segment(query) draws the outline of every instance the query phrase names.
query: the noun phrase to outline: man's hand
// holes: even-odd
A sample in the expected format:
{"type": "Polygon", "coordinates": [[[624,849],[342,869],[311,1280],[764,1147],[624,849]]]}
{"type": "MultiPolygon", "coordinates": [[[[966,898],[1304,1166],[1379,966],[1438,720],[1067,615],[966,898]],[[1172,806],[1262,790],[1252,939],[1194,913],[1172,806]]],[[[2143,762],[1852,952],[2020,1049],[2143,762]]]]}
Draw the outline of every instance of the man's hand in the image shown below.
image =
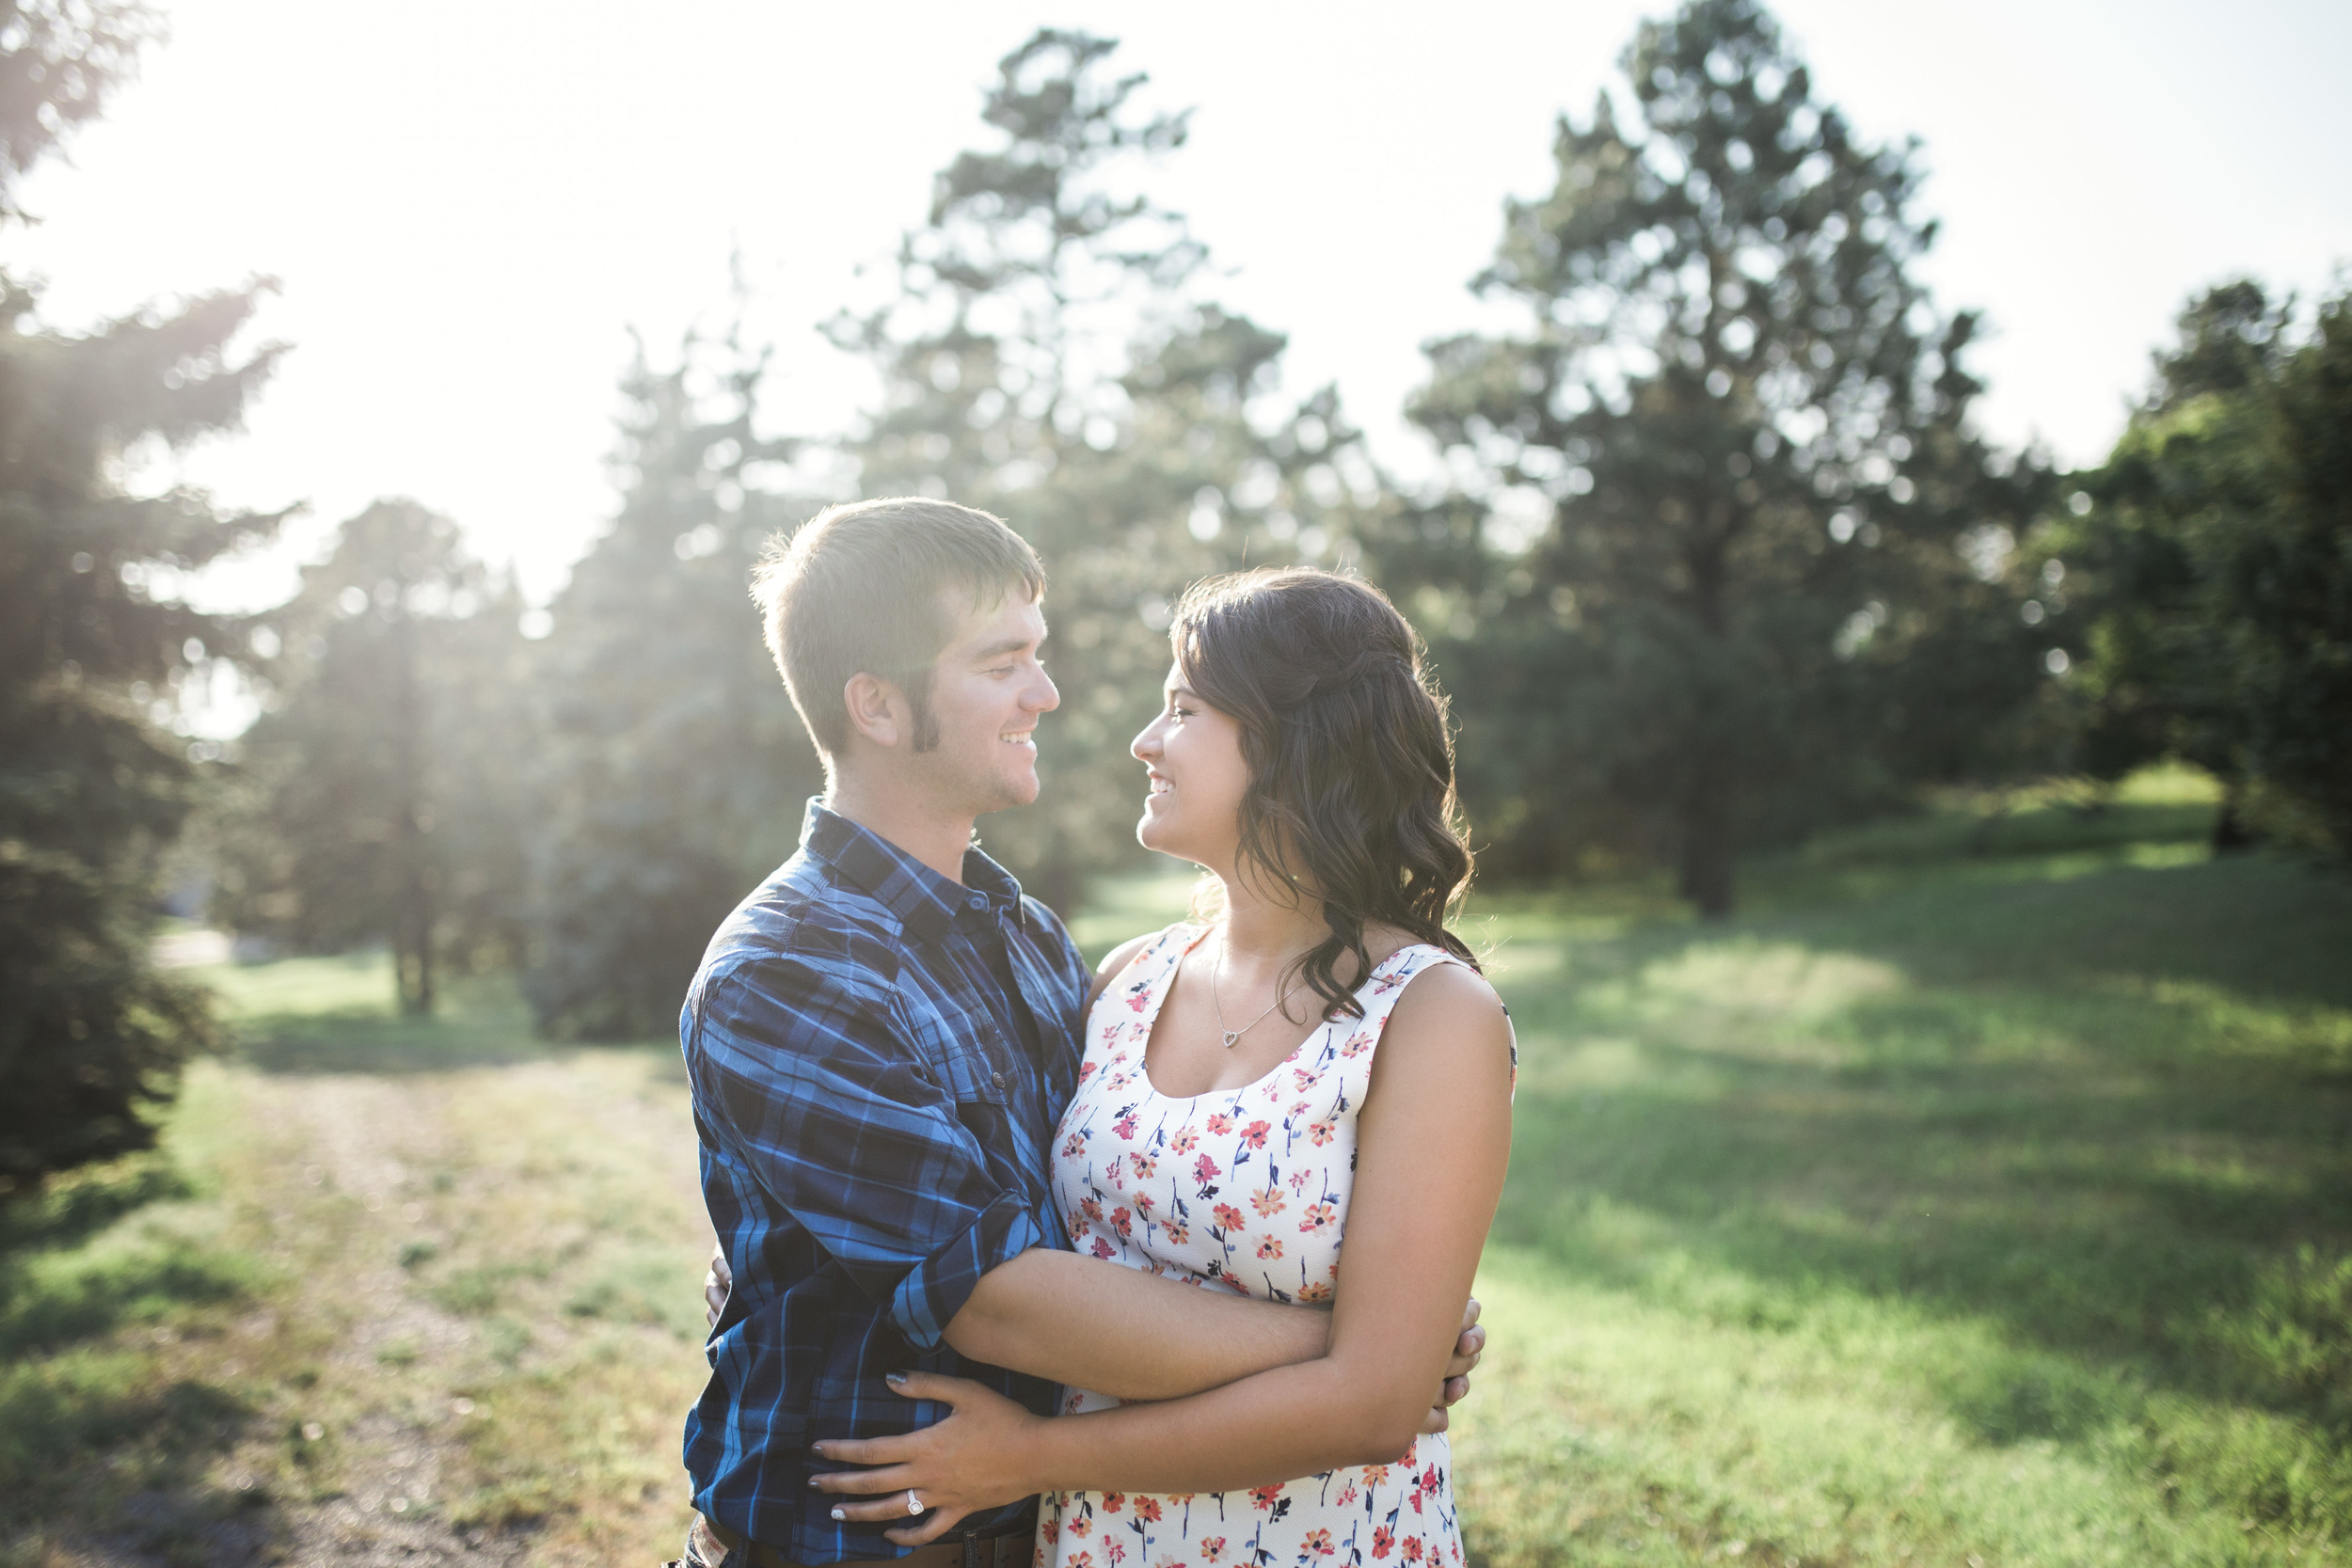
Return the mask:
{"type": "MultiPolygon", "coordinates": [[[[732,1275],[722,1246],[714,1242],[714,1248],[703,1286],[703,1295],[707,1305],[707,1323],[715,1331],[731,1291],[732,1275]]],[[[1466,1326],[1476,1318],[1476,1304],[1473,1300],[1466,1326]]],[[[1450,1376],[1448,1382],[1460,1381],[1450,1376]]],[[[1471,1356],[1471,1366],[1476,1358],[1471,1356]]]]}
{"type": "Polygon", "coordinates": [[[1477,1324],[1483,1307],[1474,1296],[1467,1302],[1460,1331],[1436,1402],[1420,1430],[1425,1433],[1438,1433],[1448,1430],[1450,1407],[1467,1398],[1470,1390],[1469,1374],[1480,1362],[1488,1333],[1477,1324]]]}

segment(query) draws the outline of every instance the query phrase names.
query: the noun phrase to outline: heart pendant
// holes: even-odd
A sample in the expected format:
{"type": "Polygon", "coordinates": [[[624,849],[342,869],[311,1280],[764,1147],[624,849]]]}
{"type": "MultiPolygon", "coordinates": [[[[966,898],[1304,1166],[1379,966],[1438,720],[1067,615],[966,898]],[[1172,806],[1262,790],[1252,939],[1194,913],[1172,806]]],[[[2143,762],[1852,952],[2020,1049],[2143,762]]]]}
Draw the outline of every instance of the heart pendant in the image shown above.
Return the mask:
{"type": "Polygon", "coordinates": [[[1223,1042],[1226,1049],[1232,1049],[1237,1041],[1241,1031],[1234,1031],[1229,1030],[1223,1032],[1223,1042]]]}

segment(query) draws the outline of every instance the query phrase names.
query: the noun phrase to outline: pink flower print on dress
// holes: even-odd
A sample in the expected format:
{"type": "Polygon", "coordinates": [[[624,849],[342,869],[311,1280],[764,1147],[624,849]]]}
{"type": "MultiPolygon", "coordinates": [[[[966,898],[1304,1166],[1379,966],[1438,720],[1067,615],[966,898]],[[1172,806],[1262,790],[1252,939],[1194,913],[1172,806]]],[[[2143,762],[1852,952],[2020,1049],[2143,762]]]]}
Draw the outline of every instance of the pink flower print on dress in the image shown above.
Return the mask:
{"type": "Polygon", "coordinates": [[[1156,1171],[1156,1161],[1152,1157],[1142,1152],[1131,1152],[1128,1157],[1131,1169],[1137,1180],[1148,1180],[1154,1176],[1156,1171]]]}
{"type": "Polygon", "coordinates": [[[1131,1240],[1133,1232],[1132,1216],[1129,1210],[1122,1207],[1111,1212],[1110,1220],[1113,1228],[1122,1241],[1131,1240]]]}
{"type": "Polygon", "coordinates": [[[1219,1536],[1204,1537],[1199,1544],[1199,1549],[1204,1560],[1213,1564],[1220,1558],[1227,1544],[1226,1538],[1219,1536]]]}
{"type": "Polygon", "coordinates": [[[1318,1304],[1329,1301],[1333,1298],[1333,1290],[1327,1283],[1313,1282],[1302,1285],[1295,1299],[1301,1304],[1318,1304]]]}
{"type": "Polygon", "coordinates": [[[1260,1237],[1256,1252],[1259,1259],[1271,1260],[1279,1259],[1283,1255],[1283,1243],[1279,1238],[1269,1235],[1263,1235],[1260,1237]]]}
{"type": "Polygon", "coordinates": [[[1271,1185],[1253,1192],[1250,1196],[1253,1208],[1261,1217],[1268,1217],[1288,1208],[1278,1188],[1271,1185]]]}
{"type": "Polygon", "coordinates": [[[1099,1223],[1104,1215],[1100,1203],[1096,1198],[1089,1196],[1081,1199],[1078,1206],[1078,1213],[1083,1220],[1089,1223],[1099,1223]]]}
{"type": "Polygon", "coordinates": [[[1097,1236],[1092,1242],[1089,1249],[1094,1257],[1106,1260],[1117,1257],[1117,1249],[1111,1246],[1104,1238],[1097,1236]]]}
{"type": "Polygon", "coordinates": [[[1244,1146],[1251,1150],[1262,1149],[1264,1146],[1272,1127],[1269,1122],[1261,1119],[1252,1121],[1242,1132],[1241,1141],[1244,1146]]]}
{"type": "Polygon", "coordinates": [[[1231,1132],[1234,1124],[1232,1117],[1220,1113],[1216,1113],[1208,1117],[1206,1120],[1207,1129],[1212,1134],[1222,1135],[1231,1132]]]}
{"type": "Polygon", "coordinates": [[[1073,1132],[1062,1146],[1061,1153],[1063,1158],[1073,1161],[1081,1160],[1085,1157],[1088,1133],[1081,1130],[1073,1132]]]}
{"type": "Polygon", "coordinates": [[[1304,1538],[1301,1548],[1302,1559],[1308,1558],[1310,1553],[1313,1556],[1332,1556],[1335,1549],[1330,1532],[1325,1528],[1308,1531],[1304,1538]]]}
{"type": "Polygon", "coordinates": [[[1190,1153],[1198,1145],[1198,1132],[1187,1125],[1176,1132],[1170,1140],[1170,1148],[1173,1153],[1180,1156],[1190,1153]]]}
{"type": "Polygon", "coordinates": [[[1329,1201],[1323,1201],[1308,1206],[1303,1214],[1299,1228],[1302,1233],[1318,1234],[1337,1221],[1337,1209],[1335,1204],[1329,1201]]]}
{"type": "Polygon", "coordinates": [[[1303,1167],[1295,1170],[1293,1176],[1287,1180],[1294,1196],[1301,1195],[1312,1175],[1311,1171],[1303,1167]]]}
{"type": "Polygon", "coordinates": [[[1405,1562],[1416,1562],[1421,1560],[1423,1555],[1423,1547],[1422,1540],[1418,1537],[1406,1537],[1400,1553],[1405,1562]]]}
{"type": "Polygon", "coordinates": [[[1342,1056],[1352,1058],[1361,1054],[1364,1051],[1370,1048],[1375,1037],[1369,1031],[1359,1031],[1349,1038],[1341,1048],[1340,1053],[1342,1056]]]}
{"type": "Polygon", "coordinates": [[[1311,1141],[1315,1147],[1327,1147],[1332,1142],[1336,1131],[1334,1122],[1327,1120],[1318,1120],[1311,1124],[1308,1131],[1311,1141]]]}
{"type": "Polygon", "coordinates": [[[1154,1497],[1146,1496],[1136,1497],[1134,1511],[1136,1516],[1148,1522],[1158,1522],[1162,1516],[1161,1503],[1154,1497]]]}
{"type": "Polygon", "coordinates": [[[1120,1140],[1132,1141],[1135,1135],[1137,1124],[1137,1117],[1134,1108],[1128,1108],[1113,1124],[1113,1131],[1120,1140]]]}
{"type": "Polygon", "coordinates": [[[1195,1180],[1202,1186],[1205,1196],[1209,1184],[1223,1173],[1211,1155],[1204,1151],[1199,1157],[1194,1167],[1195,1180]]]}
{"type": "Polygon", "coordinates": [[[1213,1214],[1220,1227],[1229,1230],[1238,1230],[1246,1225],[1246,1218],[1238,1209],[1228,1203],[1220,1203],[1214,1206],[1213,1214]]]}
{"type": "Polygon", "coordinates": [[[1124,1503],[1124,1495],[1118,1492],[1108,1492],[1102,1494],[1102,1510],[1107,1513],[1117,1513],[1124,1503]]]}
{"type": "Polygon", "coordinates": [[[1282,1484],[1270,1485],[1248,1489],[1254,1508],[1263,1511],[1270,1509],[1283,1489],[1282,1484]]]}
{"type": "Polygon", "coordinates": [[[1105,1543],[1106,1557],[1114,1568],[1124,1560],[1126,1554],[1124,1544],[1113,1538],[1105,1543]]]}
{"type": "Polygon", "coordinates": [[[1164,1222],[1163,1228],[1169,1245],[1180,1247],[1187,1244],[1189,1240],[1188,1227],[1183,1220],[1169,1219],[1164,1222]]]}
{"type": "Polygon", "coordinates": [[[1136,1195],[1134,1204],[1139,1217],[1149,1224],[1152,1220],[1152,1211],[1155,1206],[1155,1200],[1149,1193],[1136,1195]]]}
{"type": "Polygon", "coordinates": [[[1120,1191],[1124,1191],[1124,1162],[1115,1154],[1106,1164],[1104,1179],[1106,1184],[1120,1191]]]}
{"type": "Polygon", "coordinates": [[[1092,1061],[1082,1062],[1078,1076],[1078,1082],[1082,1085],[1099,1069],[1100,1064],[1092,1061]]]}
{"type": "Polygon", "coordinates": [[[1372,1541],[1372,1556],[1376,1560],[1386,1559],[1394,1544],[1394,1532],[1385,1526],[1375,1526],[1372,1541]]]}
{"type": "Polygon", "coordinates": [[[1336,1500],[1336,1506],[1343,1509],[1349,1507],[1357,1500],[1359,1494],[1357,1487],[1351,1482],[1344,1485],[1343,1490],[1336,1500]]]}
{"type": "Polygon", "coordinates": [[[1298,1092],[1303,1093],[1311,1088],[1320,1081],[1321,1072],[1301,1069],[1294,1069],[1291,1075],[1298,1092]]]}

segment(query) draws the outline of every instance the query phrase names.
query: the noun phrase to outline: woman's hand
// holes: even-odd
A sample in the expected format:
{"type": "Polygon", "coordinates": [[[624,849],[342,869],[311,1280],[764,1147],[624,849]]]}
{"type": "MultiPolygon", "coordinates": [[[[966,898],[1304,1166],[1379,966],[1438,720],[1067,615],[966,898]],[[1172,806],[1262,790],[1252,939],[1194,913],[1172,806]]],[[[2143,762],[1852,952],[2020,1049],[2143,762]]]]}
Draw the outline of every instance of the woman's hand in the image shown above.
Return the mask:
{"type": "Polygon", "coordinates": [[[703,1289],[708,1327],[715,1331],[731,1291],[733,1277],[722,1244],[715,1243],[703,1289]]]}
{"type": "Polygon", "coordinates": [[[902,1435],[869,1439],[828,1439],[811,1443],[811,1452],[822,1461],[863,1465],[869,1469],[813,1475],[811,1486],[841,1497],[833,1517],[857,1521],[902,1521],[885,1535],[901,1545],[922,1545],[951,1528],[969,1513],[1013,1502],[1041,1489],[1022,1474],[1020,1464],[1030,1432],[1045,1420],[978,1383],[927,1372],[893,1373],[886,1381],[900,1396],[949,1404],[952,1414],[933,1425],[902,1435]],[[922,1509],[930,1513],[919,1524],[904,1522],[922,1509]]]}

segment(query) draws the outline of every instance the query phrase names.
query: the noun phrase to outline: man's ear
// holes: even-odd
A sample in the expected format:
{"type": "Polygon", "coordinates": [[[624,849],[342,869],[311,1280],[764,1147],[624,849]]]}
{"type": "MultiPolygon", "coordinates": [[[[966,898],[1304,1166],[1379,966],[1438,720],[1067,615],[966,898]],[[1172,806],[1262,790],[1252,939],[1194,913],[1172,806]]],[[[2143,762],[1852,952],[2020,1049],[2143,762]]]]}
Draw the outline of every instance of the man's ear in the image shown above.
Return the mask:
{"type": "Polygon", "coordinates": [[[912,712],[904,695],[895,684],[863,671],[850,678],[844,689],[844,701],[851,731],[874,745],[889,748],[898,745],[901,736],[910,732],[912,712]]]}

